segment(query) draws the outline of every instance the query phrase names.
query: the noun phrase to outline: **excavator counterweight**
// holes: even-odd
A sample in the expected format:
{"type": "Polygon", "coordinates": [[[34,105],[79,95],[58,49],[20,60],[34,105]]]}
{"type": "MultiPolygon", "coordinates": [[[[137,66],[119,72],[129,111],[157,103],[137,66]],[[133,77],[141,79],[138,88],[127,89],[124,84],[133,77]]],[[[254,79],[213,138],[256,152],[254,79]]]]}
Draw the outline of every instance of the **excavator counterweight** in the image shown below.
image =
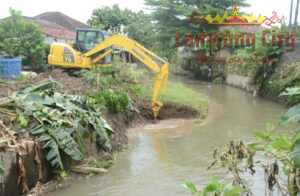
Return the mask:
{"type": "Polygon", "coordinates": [[[107,36],[107,34],[101,31],[90,29],[79,29],[77,32],[75,48],[70,45],[63,43],[53,43],[50,48],[50,53],[48,56],[48,63],[51,65],[67,68],[91,68],[95,66],[103,66],[110,61],[109,57],[116,48],[126,51],[132,55],[142,63],[150,70],[155,73],[155,79],[153,88],[152,103],[152,110],[155,118],[156,118],[163,104],[159,101],[159,97],[161,90],[166,83],[168,76],[168,72],[169,66],[168,62],[156,55],[154,53],[147,49],[137,42],[123,35],[117,35],[107,36]]]}

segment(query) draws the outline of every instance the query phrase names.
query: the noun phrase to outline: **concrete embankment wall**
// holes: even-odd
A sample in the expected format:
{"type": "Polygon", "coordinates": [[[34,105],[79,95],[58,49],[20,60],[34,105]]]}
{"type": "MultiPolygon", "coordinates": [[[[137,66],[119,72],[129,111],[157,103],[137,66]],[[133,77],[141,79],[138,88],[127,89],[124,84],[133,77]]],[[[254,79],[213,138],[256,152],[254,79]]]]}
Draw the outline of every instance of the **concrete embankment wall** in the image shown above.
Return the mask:
{"type": "Polygon", "coordinates": [[[226,81],[225,79],[226,84],[245,90],[249,92],[257,94],[256,93],[256,89],[251,78],[249,77],[239,75],[235,74],[228,74],[226,77],[226,81]]]}

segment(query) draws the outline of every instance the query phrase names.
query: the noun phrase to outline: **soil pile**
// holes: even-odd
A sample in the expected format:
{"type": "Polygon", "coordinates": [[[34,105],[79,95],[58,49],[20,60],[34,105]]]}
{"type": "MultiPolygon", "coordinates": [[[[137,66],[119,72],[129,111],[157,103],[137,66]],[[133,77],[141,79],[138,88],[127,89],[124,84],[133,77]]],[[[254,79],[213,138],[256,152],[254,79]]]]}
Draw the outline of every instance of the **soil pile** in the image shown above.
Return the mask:
{"type": "Polygon", "coordinates": [[[45,80],[52,79],[62,84],[64,89],[65,93],[70,94],[84,94],[84,93],[89,91],[92,87],[86,82],[82,78],[78,77],[72,76],[67,72],[61,69],[54,69],[53,71],[49,72],[44,72],[39,74],[35,77],[29,78],[23,81],[13,81],[1,82],[0,85],[0,98],[6,97],[10,95],[14,92],[24,88],[29,85],[32,84],[37,84],[45,80]]]}

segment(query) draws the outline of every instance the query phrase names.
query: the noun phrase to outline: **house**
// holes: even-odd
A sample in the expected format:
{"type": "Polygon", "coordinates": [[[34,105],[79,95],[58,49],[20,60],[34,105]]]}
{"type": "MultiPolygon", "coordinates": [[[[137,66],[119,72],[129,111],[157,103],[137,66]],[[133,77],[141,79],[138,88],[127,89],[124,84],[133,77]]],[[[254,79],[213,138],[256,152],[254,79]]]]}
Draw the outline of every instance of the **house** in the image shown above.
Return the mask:
{"type": "Polygon", "coordinates": [[[88,28],[89,26],[66,15],[62,13],[58,12],[46,12],[41,14],[34,17],[24,17],[25,19],[35,23],[39,25],[45,37],[45,41],[48,45],[54,42],[71,43],[74,43],[76,38],[76,28],[88,28]]]}
{"type": "Polygon", "coordinates": [[[48,44],[50,44],[54,42],[73,43],[75,41],[76,33],[67,29],[62,26],[56,24],[45,20],[33,18],[31,17],[24,17],[25,19],[38,25],[41,29],[43,33],[45,38],[45,42],[48,44]]]}

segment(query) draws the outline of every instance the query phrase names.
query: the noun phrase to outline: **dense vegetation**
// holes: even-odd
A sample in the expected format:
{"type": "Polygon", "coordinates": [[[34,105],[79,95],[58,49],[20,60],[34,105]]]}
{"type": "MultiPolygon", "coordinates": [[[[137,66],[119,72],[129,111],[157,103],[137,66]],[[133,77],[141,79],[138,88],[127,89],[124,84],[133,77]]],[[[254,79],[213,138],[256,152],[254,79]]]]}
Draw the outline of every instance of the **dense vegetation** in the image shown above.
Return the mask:
{"type": "Polygon", "coordinates": [[[28,87],[21,91],[17,92],[17,94],[4,103],[0,104],[0,112],[5,120],[9,115],[13,119],[12,124],[18,132],[22,132],[25,129],[38,138],[46,152],[46,159],[48,160],[52,167],[62,170],[64,169],[62,152],[75,161],[79,161],[83,160],[86,149],[84,138],[86,134],[95,134],[94,141],[99,144],[99,148],[107,150],[111,150],[110,138],[113,132],[113,131],[103,118],[99,117],[99,112],[98,108],[92,106],[89,102],[88,98],[84,96],[66,95],[63,94],[58,91],[58,86],[59,84],[53,81],[48,81],[35,86],[28,87]]]}

